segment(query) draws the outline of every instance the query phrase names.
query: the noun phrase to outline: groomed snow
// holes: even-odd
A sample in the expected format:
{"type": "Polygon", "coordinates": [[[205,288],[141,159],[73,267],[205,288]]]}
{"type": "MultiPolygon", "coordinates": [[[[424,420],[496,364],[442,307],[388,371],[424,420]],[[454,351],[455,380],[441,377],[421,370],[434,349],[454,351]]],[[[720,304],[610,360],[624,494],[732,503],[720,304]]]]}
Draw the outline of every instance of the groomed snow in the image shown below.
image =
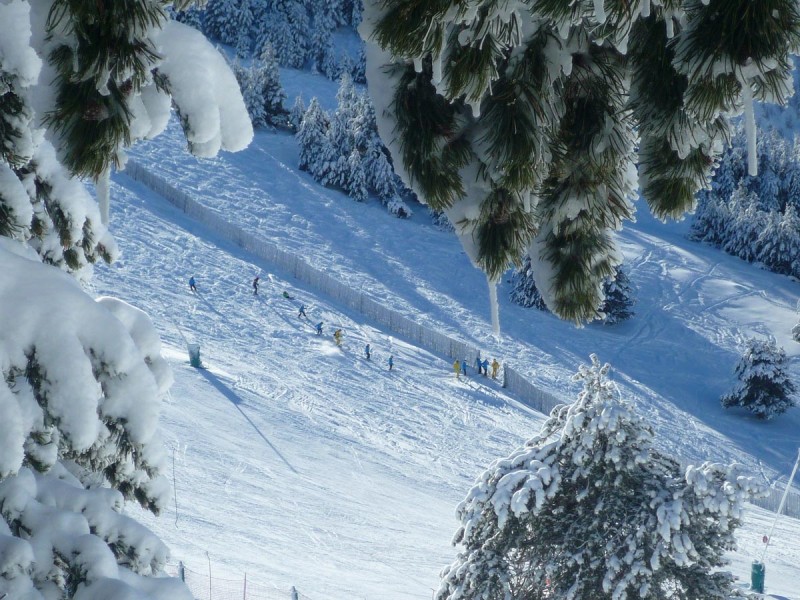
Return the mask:
{"type": "MultiPolygon", "coordinates": [[[[114,177],[111,224],[124,255],[114,267],[97,269],[96,293],[116,295],[149,312],[162,334],[177,379],[161,421],[169,451],[174,451],[178,514],[145,520],[199,578],[210,568],[215,577],[241,577],[286,591],[292,585],[310,598],[426,598],[438,584],[438,571],[455,556],[448,542],[457,527],[453,509],[490,460],[505,456],[537,430],[543,418],[519,406],[492,382],[456,382],[449,362],[406,344],[322,298],[193,223],[124,175],[114,177]],[[199,342],[206,370],[191,369],[178,327],[190,342],[199,342]],[[302,302],[312,321],[324,320],[326,335],[320,338],[296,314],[302,302]],[[344,352],[336,349],[329,335],[339,326],[346,332],[344,352]],[[188,276],[197,278],[199,296],[188,294],[188,276]],[[250,282],[261,274],[261,294],[254,298],[250,282]],[[368,364],[361,353],[369,340],[374,356],[368,364]],[[387,353],[394,353],[396,371],[387,373],[387,353]],[[283,289],[294,295],[294,302],[281,297],[283,289]]],[[[719,406],[719,396],[730,387],[741,340],[756,333],[774,335],[792,358],[799,353],[790,338],[797,284],[683,239],[684,224],[667,228],[644,216],[621,234],[621,243],[639,299],[634,320],[612,328],[591,326],[578,330],[543,313],[509,305],[506,284],[500,285],[502,339],[498,344],[492,335],[485,278],[470,266],[455,237],[426,225],[424,211],[409,221],[395,220],[375,202],[360,204],[318,186],[296,170],[296,149],[289,135],[259,133],[251,149],[200,163],[179,154],[180,134],[173,122],[165,138],[134,153],[137,160],[159,171],[240,226],[259,233],[414,318],[479,345],[489,355],[525,368],[534,382],[571,400],[576,391],[569,377],[592,350],[614,366],[613,377],[626,397],[636,399],[640,411],[653,423],[661,447],[691,459],[738,460],[771,478],[788,475],[799,442],[797,409],[765,424],[719,406]]],[[[799,524],[786,520],[777,527],[768,557],[767,587],[775,597],[797,598],[799,524]]],[[[744,583],[749,581],[749,565],[771,523],[769,513],[754,508],[740,535],[742,547],[732,568],[744,583]]]]}

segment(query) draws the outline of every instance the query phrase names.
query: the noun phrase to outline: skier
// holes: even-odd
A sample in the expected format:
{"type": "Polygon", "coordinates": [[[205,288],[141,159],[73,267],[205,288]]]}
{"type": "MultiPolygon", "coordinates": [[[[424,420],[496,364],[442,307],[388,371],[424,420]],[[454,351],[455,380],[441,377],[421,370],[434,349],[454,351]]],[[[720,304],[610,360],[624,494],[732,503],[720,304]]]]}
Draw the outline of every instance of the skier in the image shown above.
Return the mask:
{"type": "Polygon", "coordinates": [[[492,379],[496,379],[497,377],[497,373],[500,366],[500,363],[495,359],[494,358],[491,364],[492,370],[492,379]]]}
{"type": "Polygon", "coordinates": [[[478,374],[481,374],[482,366],[480,352],[478,352],[475,363],[475,367],[478,374]]]}
{"type": "Polygon", "coordinates": [[[467,366],[466,359],[463,359],[461,363],[461,371],[465,376],[466,378],[467,374],[467,366]]]}
{"type": "Polygon", "coordinates": [[[254,291],[254,295],[258,295],[259,280],[259,276],[256,276],[252,284],[254,291]]]}
{"type": "Polygon", "coordinates": [[[482,363],[483,374],[485,377],[488,376],[488,371],[489,363],[488,359],[484,359],[482,363]]]}
{"type": "Polygon", "coordinates": [[[189,285],[190,289],[193,293],[197,292],[195,279],[192,275],[189,280],[189,285]]]}
{"type": "Polygon", "coordinates": [[[370,345],[368,342],[365,347],[365,354],[366,360],[370,360],[371,356],[371,350],[370,345]]]}
{"type": "Polygon", "coordinates": [[[392,371],[394,362],[393,359],[393,355],[390,355],[389,359],[388,360],[388,366],[390,371],[392,371]]]}
{"type": "Polygon", "coordinates": [[[336,345],[340,347],[342,342],[342,336],[343,334],[341,329],[336,329],[333,335],[336,345]]]}
{"type": "Polygon", "coordinates": [[[304,304],[301,304],[298,315],[298,318],[304,318],[308,319],[308,318],[305,312],[305,308],[304,304]]]}
{"type": "Polygon", "coordinates": [[[460,363],[458,359],[456,359],[453,364],[453,369],[457,379],[460,379],[460,373],[461,369],[460,367],[460,363]]]}
{"type": "Polygon", "coordinates": [[[283,291],[283,297],[286,299],[292,300],[293,298],[287,291],[283,291]]]}
{"type": "Polygon", "coordinates": [[[323,322],[319,322],[315,327],[317,335],[322,335],[323,327],[323,322]]]}

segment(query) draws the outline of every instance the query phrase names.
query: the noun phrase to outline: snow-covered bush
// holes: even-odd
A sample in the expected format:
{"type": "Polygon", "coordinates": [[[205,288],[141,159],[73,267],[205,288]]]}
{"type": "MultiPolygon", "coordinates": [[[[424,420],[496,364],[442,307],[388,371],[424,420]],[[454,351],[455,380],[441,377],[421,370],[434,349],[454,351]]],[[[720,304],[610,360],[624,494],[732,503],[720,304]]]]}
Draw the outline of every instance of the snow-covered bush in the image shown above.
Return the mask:
{"type": "Polygon", "coordinates": [[[721,402],[724,407],[740,406],[748,409],[760,419],[769,419],[784,412],[789,408],[797,404],[793,396],[796,389],[787,372],[787,358],[783,348],[778,348],[774,341],[766,341],[752,338],[747,341],[745,350],[735,369],[735,373],[739,381],[731,392],[722,397],[721,402]]]}
{"type": "Polygon", "coordinates": [[[495,461],[479,478],[457,510],[461,524],[453,541],[462,547],[454,563],[444,569],[436,600],[549,598],[605,600],[682,598],[695,600],[728,599],[734,577],[718,569],[725,564],[724,554],[735,547],[734,532],[741,522],[743,504],[756,489],[751,479],[742,475],[736,465],[704,464],[683,469],[676,460],[653,449],[653,430],[632,406],[620,400],[613,384],[607,380],[608,365],[602,366],[594,355],[591,366],[581,368],[577,376],[585,386],[575,403],[556,407],[536,437],[504,459],[495,461]]]}
{"type": "Polygon", "coordinates": [[[36,255],[17,242],[0,237],[0,331],[0,363],[3,377],[0,386],[0,531],[0,593],[16,599],[49,597],[71,598],[81,586],[85,598],[125,597],[137,589],[143,598],[163,597],[192,599],[188,590],[175,580],[143,578],[162,573],[168,551],[155,535],[122,512],[126,500],[133,500],[157,514],[169,499],[169,486],[160,473],[166,457],[158,428],[159,402],[172,380],[169,367],[160,355],[160,341],[147,315],[121,301],[108,298],[95,301],[83,292],[75,280],[51,266],[40,264],[36,255]]]}

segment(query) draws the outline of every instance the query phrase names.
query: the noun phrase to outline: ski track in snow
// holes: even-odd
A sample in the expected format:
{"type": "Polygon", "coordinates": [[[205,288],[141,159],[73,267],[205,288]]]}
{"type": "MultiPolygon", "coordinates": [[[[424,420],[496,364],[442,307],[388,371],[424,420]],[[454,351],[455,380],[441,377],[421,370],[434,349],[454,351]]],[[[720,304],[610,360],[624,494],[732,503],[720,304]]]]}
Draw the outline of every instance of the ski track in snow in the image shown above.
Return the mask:
{"type": "MultiPolygon", "coordinates": [[[[162,419],[166,444],[175,451],[179,519],[143,517],[194,570],[204,571],[207,551],[220,572],[257,574],[258,580],[287,589],[291,584],[312,598],[427,598],[438,583],[438,570],[453,558],[454,508],[489,461],[503,457],[537,431],[544,417],[522,407],[493,382],[482,378],[455,381],[450,363],[379,329],[191,221],[124,175],[115,177],[111,220],[124,256],[112,268],[98,267],[93,286],[97,293],[115,295],[149,311],[160,331],[177,378],[162,419]],[[205,370],[190,369],[178,328],[201,348],[205,370]],[[338,327],[345,331],[344,348],[337,348],[329,335],[338,327]],[[199,294],[188,293],[188,276],[196,276],[199,294]],[[259,296],[251,294],[254,275],[262,275],[259,296]],[[299,304],[305,303],[309,321],[296,318],[299,304]],[[315,336],[312,324],[325,322],[325,336],[315,336]],[[366,341],[373,345],[373,360],[362,358],[366,341]],[[385,363],[391,351],[396,367],[390,374],[385,363]],[[291,302],[280,295],[285,289],[295,297],[291,302]]],[[[767,424],[719,407],[719,396],[730,388],[741,342],[753,334],[773,335],[794,359],[800,349],[791,339],[797,284],[685,239],[686,224],[664,226],[645,215],[619,235],[638,295],[635,318],[614,327],[590,325],[579,330],[547,314],[509,304],[507,283],[500,286],[502,342],[493,341],[484,276],[471,266],[453,236],[429,226],[421,208],[410,221],[398,221],[374,201],[359,204],[317,185],[293,168],[297,154],[291,136],[259,133],[253,147],[238,155],[199,162],[181,153],[182,137],[175,122],[158,144],[145,144],[133,155],[236,223],[261,235],[421,323],[458,336],[527,371],[532,381],[568,400],[575,397],[574,369],[593,352],[611,363],[618,388],[652,424],[662,449],[692,460],[741,461],[768,478],[786,477],[800,440],[797,408],[767,424]]],[[[745,579],[770,515],[754,508],[743,534],[743,551],[733,556],[737,575],[745,579]]],[[[776,574],[798,575],[798,551],[775,549],[776,574]]],[[[788,598],[800,598],[791,583],[774,591],[788,598]]],[[[786,524],[786,535],[798,537],[800,526],[786,524]]]]}

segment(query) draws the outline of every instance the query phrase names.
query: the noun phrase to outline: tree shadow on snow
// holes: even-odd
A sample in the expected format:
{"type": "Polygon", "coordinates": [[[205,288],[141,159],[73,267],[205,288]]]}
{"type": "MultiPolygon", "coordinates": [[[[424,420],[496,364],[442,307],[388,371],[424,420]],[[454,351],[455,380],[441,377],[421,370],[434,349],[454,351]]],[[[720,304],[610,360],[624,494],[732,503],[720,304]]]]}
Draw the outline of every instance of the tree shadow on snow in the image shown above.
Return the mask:
{"type": "Polygon", "coordinates": [[[242,415],[250,424],[256,432],[293,473],[298,473],[297,471],[263,433],[259,428],[242,409],[241,406],[244,402],[233,390],[215,375],[207,369],[196,369],[206,380],[231,402],[242,415]]]}

